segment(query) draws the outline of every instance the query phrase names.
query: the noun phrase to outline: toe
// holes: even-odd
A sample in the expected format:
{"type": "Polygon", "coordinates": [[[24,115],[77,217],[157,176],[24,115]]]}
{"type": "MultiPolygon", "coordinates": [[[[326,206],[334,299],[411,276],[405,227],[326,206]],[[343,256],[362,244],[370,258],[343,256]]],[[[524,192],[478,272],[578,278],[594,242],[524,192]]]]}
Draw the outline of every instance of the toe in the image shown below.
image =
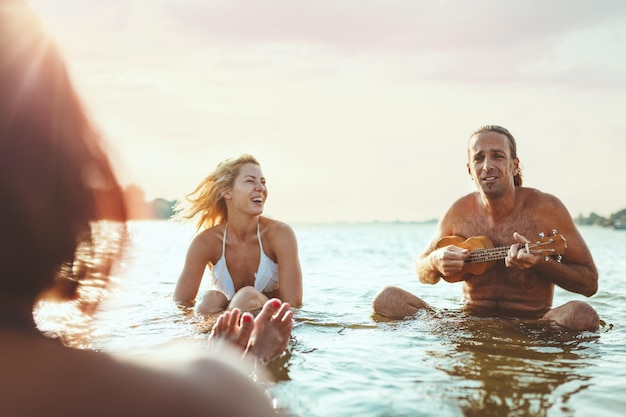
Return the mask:
{"type": "Polygon", "coordinates": [[[231,329],[235,329],[239,323],[241,311],[235,308],[230,311],[227,327],[231,329]]]}
{"type": "Polygon", "coordinates": [[[211,330],[210,337],[216,337],[221,336],[224,334],[225,322],[225,318],[221,314],[217,319],[213,326],[211,330]]]}
{"type": "Polygon", "coordinates": [[[293,314],[291,307],[288,303],[282,303],[282,304],[279,309],[275,314],[275,315],[279,320],[283,320],[290,319],[293,314]]]}
{"type": "Polygon", "coordinates": [[[240,331],[239,338],[241,342],[247,344],[248,340],[249,340],[253,330],[254,330],[254,316],[249,313],[244,313],[241,317],[240,331]]]}
{"type": "Polygon", "coordinates": [[[261,311],[257,317],[257,319],[269,321],[283,305],[283,304],[278,298],[274,298],[267,301],[263,306],[261,311]]]}

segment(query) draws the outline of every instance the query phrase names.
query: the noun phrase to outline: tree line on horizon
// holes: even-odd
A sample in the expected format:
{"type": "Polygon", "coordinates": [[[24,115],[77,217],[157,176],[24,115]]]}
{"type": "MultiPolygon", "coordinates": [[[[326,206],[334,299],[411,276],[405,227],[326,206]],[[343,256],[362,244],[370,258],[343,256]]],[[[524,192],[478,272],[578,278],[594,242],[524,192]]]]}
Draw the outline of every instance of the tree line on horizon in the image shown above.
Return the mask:
{"type": "Polygon", "coordinates": [[[145,201],[145,193],[141,187],[132,183],[124,189],[124,192],[128,208],[128,217],[132,220],[164,220],[169,219],[175,214],[174,207],[177,201],[175,200],[168,200],[161,198],[157,198],[149,202],[145,201]]]}
{"type": "Polygon", "coordinates": [[[580,215],[575,219],[575,223],[582,225],[589,225],[611,227],[617,228],[621,229],[626,228],[626,208],[612,214],[607,218],[592,212],[587,217],[580,215]]]}

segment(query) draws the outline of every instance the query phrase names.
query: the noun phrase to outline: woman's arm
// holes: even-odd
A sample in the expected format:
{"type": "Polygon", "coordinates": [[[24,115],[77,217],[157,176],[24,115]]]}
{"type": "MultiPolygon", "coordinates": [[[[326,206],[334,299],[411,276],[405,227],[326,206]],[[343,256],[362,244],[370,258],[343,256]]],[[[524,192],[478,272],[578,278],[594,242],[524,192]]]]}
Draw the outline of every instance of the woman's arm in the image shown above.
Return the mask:
{"type": "Polygon", "coordinates": [[[303,293],[302,282],[302,273],[299,258],[297,240],[295,234],[290,226],[284,223],[277,223],[273,229],[271,240],[274,253],[275,253],[279,271],[279,298],[294,307],[300,307],[302,304],[303,293]]]}
{"type": "Polygon", "coordinates": [[[208,263],[210,258],[210,254],[207,232],[203,232],[194,238],[188,249],[183,269],[178,279],[173,298],[176,303],[188,306],[193,306],[198,292],[205,268],[208,263]]]}

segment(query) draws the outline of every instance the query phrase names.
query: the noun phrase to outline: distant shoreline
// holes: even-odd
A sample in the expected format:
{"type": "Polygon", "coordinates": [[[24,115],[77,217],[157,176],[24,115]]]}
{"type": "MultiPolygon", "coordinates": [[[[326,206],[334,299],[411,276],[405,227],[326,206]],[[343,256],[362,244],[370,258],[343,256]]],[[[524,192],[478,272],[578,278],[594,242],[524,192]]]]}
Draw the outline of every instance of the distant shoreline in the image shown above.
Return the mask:
{"type": "MultiPolygon", "coordinates": [[[[157,198],[149,202],[144,201],[143,196],[143,191],[137,187],[130,187],[126,188],[126,194],[129,210],[129,219],[134,220],[169,220],[175,213],[174,208],[177,202],[176,200],[166,200],[162,198],[157,198]]],[[[621,210],[612,214],[608,218],[599,215],[593,212],[587,216],[580,215],[573,220],[578,225],[589,225],[607,227],[611,227],[617,229],[626,229],[626,209],[621,210]]],[[[428,219],[430,220],[414,221],[393,220],[385,221],[381,220],[361,221],[335,221],[323,222],[297,221],[292,223],[305,225],[308,224],[332,224],[336,225],[365,224],[436,224],[439,219],[428,219]]]]}

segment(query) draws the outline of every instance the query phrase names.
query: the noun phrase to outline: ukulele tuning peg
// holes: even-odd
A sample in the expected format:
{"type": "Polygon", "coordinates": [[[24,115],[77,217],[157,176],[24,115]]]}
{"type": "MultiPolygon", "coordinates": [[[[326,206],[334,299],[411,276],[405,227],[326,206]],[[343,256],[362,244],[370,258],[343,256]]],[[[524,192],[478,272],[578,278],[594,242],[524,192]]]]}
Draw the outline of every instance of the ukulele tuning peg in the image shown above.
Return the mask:
{"type": "Polygon", "coordinates": [[[545,236],[545,233],[544,232],[540,232],[539,235],[539,236],[542,240],[545,236]]]}
{"type": "Polygon", "coordinates": [[[554,229],[552,231],[553,236],[556,236],[557,235],[557,231],[558,230],[554,229]]]}
{"type": "Polygon", "coordinates": [[[562,259],[562,255],[558,255],[556,261],[557,259],[557,262],[561,263],[562,259]]]}

